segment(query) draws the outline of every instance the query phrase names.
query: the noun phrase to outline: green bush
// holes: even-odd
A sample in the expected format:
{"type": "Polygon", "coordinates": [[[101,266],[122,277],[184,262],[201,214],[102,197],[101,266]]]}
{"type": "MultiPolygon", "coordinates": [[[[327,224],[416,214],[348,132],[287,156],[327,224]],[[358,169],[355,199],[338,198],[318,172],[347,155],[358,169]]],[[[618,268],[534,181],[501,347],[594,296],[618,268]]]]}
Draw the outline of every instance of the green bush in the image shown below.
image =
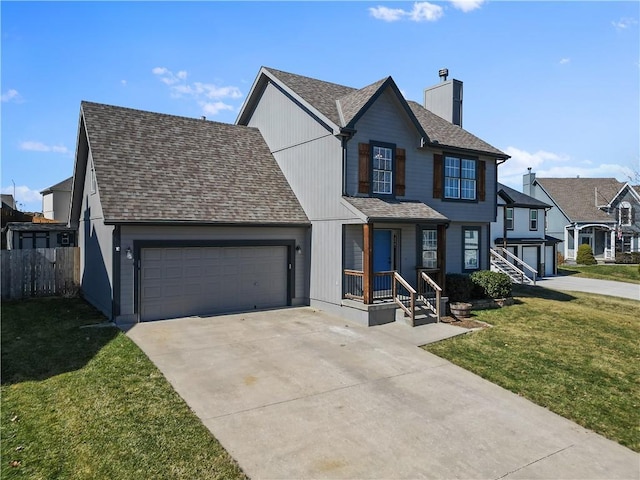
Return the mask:
{"type": "Polygon", "coordinates": [[[499,298],[506,298],[512,296],[512,282],[508,275],[503,273],[485,270],[472,273],[470,279],[475,286],[475,290],[480,292],[483,298],[490,298],[494,299],[499,298]]]}
{"type": "Polygon", "coordinates": [[[640,252],[616,252],[615,259],[615,263],[620,264],[640,264],[640,252]]]}
{"type": "Polygon", "coordinates": [[[474,285],[471,281],[469,275],[459,274],[447,274],[445,281],[445,293],[449,298],[449,303],[458,302],[465,302],[471,299],[473,296],[474,285]]]}
{"type": "Polygon", "coordinates": [[[592,248],[587,244],[583,244],[579,246],[576,259],[576,263],[582,265],[593,265],[598,264],[593,254],[592,248]]]}
{"type": "Polygon", "coordinates": [[[487,271],[478,271],[470,275],[460,274],[447,274],[445,282],[445,293],[449,298],[449,303],[460,302],[466,302],[473,299],[502,298],[512,297],[512,283],[509,277],[505,274],[497,272],[487,271]]]}

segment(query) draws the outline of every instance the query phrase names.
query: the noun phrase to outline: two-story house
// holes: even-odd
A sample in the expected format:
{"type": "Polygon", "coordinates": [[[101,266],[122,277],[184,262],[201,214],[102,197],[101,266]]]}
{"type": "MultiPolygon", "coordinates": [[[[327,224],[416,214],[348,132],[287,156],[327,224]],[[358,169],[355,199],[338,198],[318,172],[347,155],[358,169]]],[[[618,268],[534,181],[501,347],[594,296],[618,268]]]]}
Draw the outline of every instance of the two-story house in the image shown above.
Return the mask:
{"type": "Polygon", "coordinates": [[[261,68],[234,125],[171,116],[82,102],[70,221],[79,226],[80,244],[84,245],[82,286],[87,298],[117,320],[132,321],[290,305],[309,304],[370,325],[394,320],[395,304],[387,300],[400,291],[419,290],[426,274],[433,285],[443,285],[445,272],[468,272],[489,268],[490,225],[496,218],[497,166],[509,156],[418,103],[405,100],[391,76],[358,89],[267,68],[261,68]]]}
{"type": "MultiPolygon", "coordinates": [[[[491,226],[492,246],[497,253],[511,263],[530,279],[556,274],[557,264],[557,245],[560,241],[546,234],[546,212],[551,206],[537,199],[522,193],[505,185],[498,183],[498,207],[496,220],[491,226]],[[503,250],[507,251],[506,255],[503,250]]],[[[514,272],[505,271],[508,275],[514,272]]],[[[517,273],[514,278],[517,282],[517,273]]]]}
{"type": "Polygon", "coordinates": [[[547,233],[561,241],[559,249],[566,260],[574,260],[580,244],[590,245],[597,260],[615,260],[615,252],[640,252],[640,217],[637,213],[640,208],[640,195],[637,188],[627,183],[620,182],[613,178],[538,178],[530,169],[523,177],[523,192],[552,206],[547,213],[547,233]]]}

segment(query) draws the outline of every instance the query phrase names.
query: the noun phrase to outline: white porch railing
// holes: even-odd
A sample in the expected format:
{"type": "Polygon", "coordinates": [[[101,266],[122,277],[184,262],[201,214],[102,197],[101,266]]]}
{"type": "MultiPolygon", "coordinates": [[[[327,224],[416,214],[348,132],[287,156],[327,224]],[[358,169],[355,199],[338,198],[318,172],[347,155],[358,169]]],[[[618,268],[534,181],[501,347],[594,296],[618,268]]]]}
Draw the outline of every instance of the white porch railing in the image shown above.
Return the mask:
{"type": "Polygon", "coordinates": [[[538,272],[519,258],[507,250],[502,247],[498,247],[495,249],[490,249],[491,261],[491,267],[496,270],[506,274],[511,278],[513,282],[522,284],[527,283],[532,283],[535,285],[538,272]],[[528,270],[532,274],[530,278],[524,270],[528,270]],[[519,268],[514,264],[517,263],[521,265],[522,269],[519,268]],[[514,262],[511,262],[506,258],[513,259],[514,262]]]}

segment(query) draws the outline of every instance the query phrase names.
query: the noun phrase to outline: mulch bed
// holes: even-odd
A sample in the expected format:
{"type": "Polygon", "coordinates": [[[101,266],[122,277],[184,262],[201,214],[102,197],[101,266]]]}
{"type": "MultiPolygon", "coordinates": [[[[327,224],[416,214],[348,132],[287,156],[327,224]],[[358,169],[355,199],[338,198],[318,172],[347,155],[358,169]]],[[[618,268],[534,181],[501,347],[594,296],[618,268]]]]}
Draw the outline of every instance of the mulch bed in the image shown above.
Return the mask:
{"type": "Polygon", "coordinates": [[[441,322],[468,329],[484,328],[488,328],[490,325],[486,323],[475,320],[471,318],[462,319],[458,319],[452,316],[441,316],[441,322]]]}

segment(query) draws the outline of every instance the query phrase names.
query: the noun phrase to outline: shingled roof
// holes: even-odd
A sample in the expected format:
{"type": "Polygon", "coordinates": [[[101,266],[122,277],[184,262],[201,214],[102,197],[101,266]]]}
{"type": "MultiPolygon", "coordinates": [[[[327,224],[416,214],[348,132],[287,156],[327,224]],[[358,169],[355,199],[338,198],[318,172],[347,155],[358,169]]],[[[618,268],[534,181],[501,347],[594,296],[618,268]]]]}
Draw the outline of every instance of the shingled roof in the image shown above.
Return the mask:
{"type": "MultiPolygon", "coordinates": [[[[339,127],[345,127],[359,112],[385,82],[392,81],[391,77],[387,77],[361,89],[344,86],[265,67],[264,69],[288,87],[306,102],[339,127]]],[[[458,126],[451,123],[426,109],[418,103],[413,101],[407,101],[410,115],[414,115],[416,120],[427,135],[430,142],[437,146],[468,150],[486,154],[500,158],[510,158],[507,154],[498,149],[458,126]]]]}
{"type": "Polygon", "coordinates": [[[572,222],[615,222],[615,219],[597,207],[608,205],[618,193],[624,184],[613,178],[536,178],[535,180],[549,195],[572,222]]]}
{"type": "Polygon", "coordinates": [[[419,201],[401,201],[393,199],[385,199],[374,197],[343,197],[343,199],[358,210],[367,221],[424,221],[449,222],[448,218],[443,215],[431,207],[419,201]]]}
{"type": "Polygon", "coordinates": [[[500,183],[497,183],[498,194],[508,203],[516,207],[535,208],[550,208],[552,206],[539,200],[500,183]]]}
{"type": "Polygon", "coordinates": [[[106,223],[148,223],[187,222],[211,224],[221,223],[284,224],[309,224],[308,219],[258,130],[254,128],[142,111],[82,101],[81,115],[93,161],[100,199],[106,223]]]}

